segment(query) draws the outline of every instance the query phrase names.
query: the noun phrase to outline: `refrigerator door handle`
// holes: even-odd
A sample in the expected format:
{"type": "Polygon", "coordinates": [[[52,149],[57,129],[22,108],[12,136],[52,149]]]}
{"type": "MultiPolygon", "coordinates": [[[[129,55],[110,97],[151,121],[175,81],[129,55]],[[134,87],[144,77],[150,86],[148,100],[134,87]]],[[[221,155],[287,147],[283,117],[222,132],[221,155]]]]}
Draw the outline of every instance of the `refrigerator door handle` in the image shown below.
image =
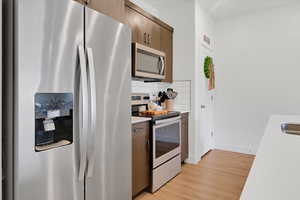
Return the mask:
{"type": "Polygon", "coordinates": [[[95,158],[95,144],[96,124],[97,118],[96,109],[97,111],[96,104],[96,89],[95,70],[93,52],[92,48],[87,48],[88,65],[89,69],[90,97],[91,101],[90,112],[91,122],[90,126],[91,128],[89,137],[90,143],[89,147],[90,149],[88,157],[88,165],[87,178],[89,178],[93,177],[94,172],[95,158]]]}
{"type": "Polygon", "coordinates": [[[80,181],[84,180],[87,162],[87,140],[88,120],[88,89],[87,72],[86,57],[84,47],[80,45],[78,48],[79,53],[80,73],[81,85],[82,95],[82,99],[81,103],[82,107],[82,114],[81,112],[82,120],[82,124],[80,128],[79,134],[80,152],[80,160],[79,175],[79,179],[80,181]]]}

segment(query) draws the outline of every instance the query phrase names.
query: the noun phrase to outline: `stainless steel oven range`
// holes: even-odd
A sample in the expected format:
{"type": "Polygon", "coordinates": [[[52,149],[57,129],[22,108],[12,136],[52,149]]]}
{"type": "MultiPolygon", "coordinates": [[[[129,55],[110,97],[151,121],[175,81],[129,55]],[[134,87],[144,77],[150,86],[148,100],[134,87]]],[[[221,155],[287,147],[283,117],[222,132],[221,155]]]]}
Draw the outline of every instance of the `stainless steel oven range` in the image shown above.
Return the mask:
{"type": "Polygon", "coordinates": [[[154,192],[156,191],[163,185],[178,174],[181,170],[181,157],[180,152],[181,154],[181,121],[180,116],[176,116],[170,118],[153,120],[152,133],[152,144],[153,142],[152,157],[152,186],[151,191],[154,192]]]}
{"type": "MultiPolygon", "coordinates": [[[[152,151],[151,160],[152,170],[151,172],[152,176],[151,193],[156,191],[179,173],[181,172],[181,118],[179,112],[170,111],[167,114],[161,115],[146,116],[152,118],[151,123],[152,123],[151,142],[152,151]]],[[[147,104],[149,101],[148,95],[144,94],[132,94],[132,116],[144,116],[138,111],[147,108],[147,104]]]]}

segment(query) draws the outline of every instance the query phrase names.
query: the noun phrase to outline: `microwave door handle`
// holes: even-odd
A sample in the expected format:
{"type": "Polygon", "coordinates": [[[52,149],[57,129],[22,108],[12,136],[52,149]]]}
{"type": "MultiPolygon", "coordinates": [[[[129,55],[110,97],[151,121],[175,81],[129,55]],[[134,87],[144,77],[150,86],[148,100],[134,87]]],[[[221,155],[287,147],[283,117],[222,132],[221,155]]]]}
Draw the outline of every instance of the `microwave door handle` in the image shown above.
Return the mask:
{"type": "Polygon", "coordinates": [[[163,75],[164,74],[165,66],[164,58],[162,57],[160,57],[160,61],[162,66],[161,69],[160,75],[163,75]]]}
{"type": "Polygon", "coordinates": [[[89,138],[90,144],[89,146],[90,150],[88,157],[88,163],[87,178],[89,178],[93,177],[94,172],[95,158],[95,146],[96,124],[97,118],[96,109],[97,111],[96,102],[96,88],[95,69],[93,53],[93,52],[92,48],[87,48],[88,65],[89,69],[90,92],[91,99],[90,110],[91,123],[90,126],[91,129],[89,138]]]}
{"type": "Polygon", "coordinates": [[[81,101],[79,101],[82,109],[81,110],[80,114],[82,119],[80,121],[79,135],[80,151],[80,158],[79,175],[79,179],[80,181],[84,180],[87,161],[87,139],[88,119],[88,90],[87,77],[86,58],[85,51],[83,46],[79,46],[78,48],[79,58],[80,71],[81,91],[82,97],[80,97],[81,101]]]}

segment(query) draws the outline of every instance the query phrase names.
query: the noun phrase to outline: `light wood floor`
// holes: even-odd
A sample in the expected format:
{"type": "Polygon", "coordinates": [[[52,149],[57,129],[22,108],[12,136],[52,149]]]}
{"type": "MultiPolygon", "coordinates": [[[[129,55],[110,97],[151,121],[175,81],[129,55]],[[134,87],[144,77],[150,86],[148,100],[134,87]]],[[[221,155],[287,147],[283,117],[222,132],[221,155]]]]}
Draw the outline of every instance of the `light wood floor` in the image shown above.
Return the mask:
{"type": "Polygon", "coordinates": [[[218,150],[214,150],[210,152],[196,165],[185,164],[183,167],[182,173],[176,177],[154,194],[144,193],[137,197],[135,200],[237,200],[239,199],[254,158],[255,156],[218,150]]]}

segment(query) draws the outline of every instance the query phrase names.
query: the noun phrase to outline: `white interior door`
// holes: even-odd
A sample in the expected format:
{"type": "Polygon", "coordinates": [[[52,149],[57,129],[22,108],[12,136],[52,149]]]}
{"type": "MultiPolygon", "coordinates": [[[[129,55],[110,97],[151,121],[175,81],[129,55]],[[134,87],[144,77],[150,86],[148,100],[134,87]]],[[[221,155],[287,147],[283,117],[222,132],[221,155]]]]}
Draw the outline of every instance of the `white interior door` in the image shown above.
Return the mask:
{"type": "Polygon", "coordinates": [[[212,94],[208,94],[203,97],[203,103],[201,106],[201,139],[203,148],[202,156],[207,153],[207,152],[213,148],[213,100],[212,94]]]}
{"type": "MultiPolygon", "coordinates": [[[[200,132],[201,137],[200,139],[202,151],[201,154],[202,157],[206,153],[213,148],[213,134],[214,126],[213,122],[214,104],[213,100],[214,96],[214,92],[208,90],[208,79],[205,78],[203,73],[202,77],[201,98],[200,96],[201,101],[200,114],[200,132]]],[[[202,46],[202,54],[201,59],[202,61],[201,66],[205,65],[204,64],[204,60],[206,56],[212,56],[212,50],[206,47],[202,46]]]]}

